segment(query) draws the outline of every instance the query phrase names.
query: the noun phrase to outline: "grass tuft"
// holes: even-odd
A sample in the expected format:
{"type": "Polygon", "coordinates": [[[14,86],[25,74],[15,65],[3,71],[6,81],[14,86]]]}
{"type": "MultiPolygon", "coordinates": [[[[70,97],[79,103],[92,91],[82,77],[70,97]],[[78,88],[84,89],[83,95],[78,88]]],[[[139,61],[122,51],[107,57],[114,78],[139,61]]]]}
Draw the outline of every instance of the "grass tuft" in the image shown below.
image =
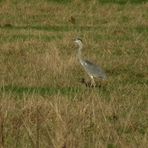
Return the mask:
{"type": "Polygon", "coordinates": [[[133,147],[144,147],[148,144],[147,115],[148,69],[147,38],[148,34],[147,27],[147,3],[143,0],[120,0],[112,0],[76,1],[66,0],[62,1],[58,0],[53,1],[45,0],[18,1],[14,0],[1,1],[0,2],[0,101],[0,147],[18,147],[25,148],[40,147],[65,148],[82,147],[91,148],[102,147],[100,148],[133,147]],[[100,85],[100,81],[96,78],[97,88],[88,87],[90,83],[90,79],[81,66],[77,57],[77,48],[73,42],[76,37],[81,37],[84,43],[83,57],[100,66],[105,70],[108,78],[107,83],[100,85]]]}

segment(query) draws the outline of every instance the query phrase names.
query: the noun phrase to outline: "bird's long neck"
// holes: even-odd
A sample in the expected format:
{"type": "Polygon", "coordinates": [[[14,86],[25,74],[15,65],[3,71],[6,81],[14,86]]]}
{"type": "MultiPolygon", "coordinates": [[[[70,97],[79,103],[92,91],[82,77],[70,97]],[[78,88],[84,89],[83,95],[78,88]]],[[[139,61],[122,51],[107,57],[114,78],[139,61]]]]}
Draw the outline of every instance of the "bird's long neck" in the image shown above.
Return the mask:
{"type": "Polygon", "coordinates": [[[78,56],[80,63],[82,59],[82,55],[81,57],[82,54],[81,55],[82,51],[83,45],[81,45],[83,44],[79,45],[78,52],[78,56]]]}

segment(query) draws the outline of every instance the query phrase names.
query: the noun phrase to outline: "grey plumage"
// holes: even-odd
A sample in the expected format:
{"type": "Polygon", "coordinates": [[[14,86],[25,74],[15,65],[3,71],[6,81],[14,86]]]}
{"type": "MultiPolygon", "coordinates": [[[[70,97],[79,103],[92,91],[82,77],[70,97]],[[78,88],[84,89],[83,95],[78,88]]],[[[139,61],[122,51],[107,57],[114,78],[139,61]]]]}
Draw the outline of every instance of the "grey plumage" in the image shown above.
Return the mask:
{"type": "Polygon", "coordinates": [[[77,43],[79,47],[78,52],[78,57],[81,64],[84,68],[88,75],[90,76],[91,80],[91,85],[94,86],[96,85],[94,79],[94,77],[102,79],[102,80],[106,80],[107,78],[107,77],[103,69],[100,67],[94,64],[87,60],[83,60],[81,56],[81,51],[83,48],[83,44],[81,39],[77,38],[75,41],[75,43],[77,43]]]}

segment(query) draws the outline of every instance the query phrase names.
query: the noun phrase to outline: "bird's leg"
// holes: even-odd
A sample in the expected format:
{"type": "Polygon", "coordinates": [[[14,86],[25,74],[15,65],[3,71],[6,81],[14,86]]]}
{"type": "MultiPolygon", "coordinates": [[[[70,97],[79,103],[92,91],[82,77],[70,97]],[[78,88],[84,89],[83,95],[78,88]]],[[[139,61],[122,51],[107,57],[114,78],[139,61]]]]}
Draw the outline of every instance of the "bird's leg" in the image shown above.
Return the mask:
{"type": "Polygon", "coordinates": [[[94,80],[93,76],[90,76],[91,80],[91,87],[95,87],[96,85],[95,81],[94,80]]]}

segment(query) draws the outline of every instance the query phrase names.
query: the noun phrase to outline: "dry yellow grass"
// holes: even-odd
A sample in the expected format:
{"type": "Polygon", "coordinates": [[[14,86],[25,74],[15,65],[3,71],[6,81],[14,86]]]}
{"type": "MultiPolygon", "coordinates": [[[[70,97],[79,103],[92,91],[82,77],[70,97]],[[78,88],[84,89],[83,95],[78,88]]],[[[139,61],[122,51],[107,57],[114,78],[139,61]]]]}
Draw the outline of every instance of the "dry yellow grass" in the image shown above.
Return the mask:
{"type": "Polygon", "coordinates": [[[147,50],[148,44],[148,17],[147,13],[148,3],[139,3],[137,4],[129,3],[122,5],[115,3],[110,3],[102,4],[96,0],[89,2],[83,2],[76,0],[69,2],[64,1],[64,3],[43,0],[39,1],[31,0],[30,2],[10,0],[5,1],[0,1],[0,66],[0,147],[6,148],[18,147],[27,148],[31,147],[44,148],[93,148],[138,147],[144,148],[148,143],[147,99],[148,95],[148,54],[147,50]],[[89,88],[80,82],[82,78],[89,79],[80,65],[76,56],[77,50],[73,43],[73,39],[79,35],[84,40],[85,48],[83,53],[86,58],[102,66],[105,70],[108,76],[108,83],[105,87],[89,88]]]}

